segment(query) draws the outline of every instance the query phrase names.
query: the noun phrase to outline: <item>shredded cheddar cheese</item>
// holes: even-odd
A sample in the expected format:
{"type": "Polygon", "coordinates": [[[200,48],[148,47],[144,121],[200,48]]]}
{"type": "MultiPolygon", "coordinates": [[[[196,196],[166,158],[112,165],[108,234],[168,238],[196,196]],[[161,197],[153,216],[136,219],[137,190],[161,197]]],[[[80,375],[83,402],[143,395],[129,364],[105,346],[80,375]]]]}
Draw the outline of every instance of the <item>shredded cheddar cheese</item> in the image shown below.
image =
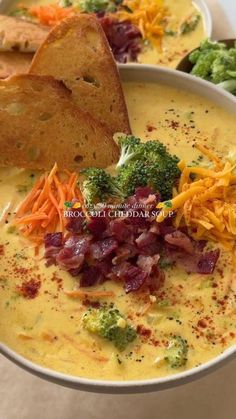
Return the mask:
{"type": "Polygon", "coordinates": [[[122,10],[118,11],[116,15],[120,21],[128,20],[138,27],[144,39],[146,39],[153,43],[157,46],[160,46],[161,40],[164,34],[165,27],[166,23],[166,19],[168,15],[168,10],[163,4],[163,0],[125,0],[122,5],[125,6],[131,11],[122,10]]]}
{"type": "Polygon", "coordinates": [[[189,232],[194,239],[199,240],[208,240],[221,243],[227,249],[231,250],[235,246],[236,236],[236,178],[233,172],[235,165],[233,161],[228,157],[223,162],[208,149],[201,145],[196,145],[199,151],[211,160],[212,166],[210,169],[199,166],[189,167],[182,161],[178,164],[182,173],[179,182],[178,189],[172,200],[167,202],[162,202],[157,206],[162,210],[157,218],[157,222],[162,222],[168,214],[170,210],[176,211],[176,216],[174,221],[176,228],[183,226],[188,227],[189,232]],[[194,179],[190,176],[194,174],[194,179]]]}

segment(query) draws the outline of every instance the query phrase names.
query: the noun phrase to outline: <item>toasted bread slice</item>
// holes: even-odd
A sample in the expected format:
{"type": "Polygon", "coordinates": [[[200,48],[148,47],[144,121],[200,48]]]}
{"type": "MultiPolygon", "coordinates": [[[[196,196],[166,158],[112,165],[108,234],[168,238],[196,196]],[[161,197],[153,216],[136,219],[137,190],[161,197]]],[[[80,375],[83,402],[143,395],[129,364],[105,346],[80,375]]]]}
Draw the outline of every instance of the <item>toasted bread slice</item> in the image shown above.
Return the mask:
{"type": "Polygon", "coordinates": [[[35,52],[39,47],[45,39],[48,34],[49,30],[47,27],[18,18],[13,17],[4,15],[0,15],[0,51],[11,52],[9,51],[31,52],[35,52]]]}
{"type": "Polygon", "coordinates": [[[14,74],[19,74],[28,72],[33,56],[34,55],[30,53],[10,52],[0,52],[0,79],[6,78],[13,75],[14,74]]]}
{"type": "Polygon", "coordinates": [[[102,125],[95,120],[87,113],[77,108],[70,98],[71,93],[63,84],[49,77],[30,75],[19,75],[0,81],[0,166],[13,166],[36,169],[50,169],[56,160],[60,169],[74,170],[89,166],[105,167],[113,163],[117,160],[118,149],[110,133],[106,131],[102,125]]]}
{"type": "Polygon", "coordinates": [[[72,91],[74,101],[81,108],[88,111],[95,117],[108,126],[112,133],[119,132],[123,132],[130,133],[130,129],[127,110],[122,89],[117,67],[101,25],[94,16],[83,14],[67,18],[55,27],[52,30],[34,57],[30,70],[30,74],[45,75],[49,75],[64,82],[67,87],[72,91]]]}

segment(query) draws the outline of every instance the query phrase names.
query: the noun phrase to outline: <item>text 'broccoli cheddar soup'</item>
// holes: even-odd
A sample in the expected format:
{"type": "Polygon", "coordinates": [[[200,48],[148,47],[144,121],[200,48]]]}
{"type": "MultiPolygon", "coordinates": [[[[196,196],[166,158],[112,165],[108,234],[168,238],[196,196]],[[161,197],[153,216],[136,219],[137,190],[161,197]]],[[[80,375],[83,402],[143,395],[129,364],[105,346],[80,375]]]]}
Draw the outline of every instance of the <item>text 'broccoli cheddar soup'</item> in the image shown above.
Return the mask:
{"type": "Polygon", "coordinates": [[[123,150],[119,161],[118,178],[113,180],[93,170],[82,174],[87,177],[82,189],[84,200],[76,191],[77,177],[68,173],[61,176],[56,167],[47,175],[33,171],[1,168],[0,173],[0,293],[0,340],[27,359],[51,369],[77,376],[113,380],[145,379],[170,375],[202,364],[215,357],[236,343],[236,286],[234,244],[236,234],[235,217],[235,134],[236,124],[235,117],[201,97],[166,86],[140,83],[125,83],[124,88],[133,135],[123,150]],[[106,213],[98,220],[86,212],[85,201],[94,202],[96,185],[97,202],[105,202],[101,209],[106,213]],[[128,209],[135,208],[136,216],[122,213],[114,214],[114,210],[122,200],[128,209]],[[54,203],[60,214],[58,228],[50,221],[54,203]],[[153,142],[146,148],[140,144],[136,137],[146,140],[158,140],[157,145],[153,142]],[[44,231],[46,236],[37,241],[34,232],[40,222],[40,234],[44,231]],[[107,220],[108,202],[113,204],[111,219],[107,220]],[[155,177],[158,170],[163,183],[155,190],[158,181],[155,177]],[[138,177],[140,182],[132,192],[131,188],[138,177]],[[140,210],[140,203],[145,204],[145,216],[140,210]],[[142,152],[149,163],[148,168],[143,160],[142,152]],[[62,222],[62,216],[68,216],[67,223],[62,222]],[[70,217],[70,212],[77,214],[77,218],[70,217]],[[134,157],[140,149],[140,154],[134,162],[134,157]],[[56,190],[59,204],[55,203],[56,190]],[[115,200],[108,198],[116,193],[115,200]],[[76,193],[68,195],[72,188],[76,193]],[[78,217],[83,210],[83,219],[78,217]],[[165,175],[161,166],[165,164],[165,175]],[[103,188],[97,183],[103,181],[103,188]]]}

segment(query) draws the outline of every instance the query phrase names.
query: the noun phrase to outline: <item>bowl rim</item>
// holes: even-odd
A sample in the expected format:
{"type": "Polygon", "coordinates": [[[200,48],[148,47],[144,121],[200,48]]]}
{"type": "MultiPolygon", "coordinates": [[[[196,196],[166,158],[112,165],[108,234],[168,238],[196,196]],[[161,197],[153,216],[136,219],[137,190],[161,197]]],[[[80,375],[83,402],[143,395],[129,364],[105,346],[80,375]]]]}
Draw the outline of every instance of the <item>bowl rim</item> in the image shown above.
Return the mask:
{"type": "Polygon", "coordinates": [[[207,37],[211,38],[213,31],[213,21],[211,12],[209,7],[206,1],[204,0],[193,0],[193,3],[201,13],[204,19],[204,27],[206,34],[207,37]]]}
{"type": "MultiPolygon", "coordinates": [[[[187,383],[203,376],[218,368],[230,360],[236,357],[236,344],[228,348],[218,356],[198,366],[176,374],[148,379],[123,381],[121,380],[107,380],[87,378],[63,373],[42,366],[33,362],[19,354],[4,343],[0,342],[0,353],[23,369],[49,381],[71,388],[98,393],[125,394],[142,393],[166,389],[187,383]]],[[[195,77],[183,72],[156,66],[135,64],[124,64],[118,66],[123,80],[132,78],[137,81],[138,78],[142,82],[149,82],[149,77],[153,83],[153,74],[156,82],[163,77],[167,77],[167,82],[162,84],[170,85],[170,79],[175,83],[181,82],[186,84],[186,88],[181,88],[191,92],[190,86],[201,87],[201,91],[207,91],[214,96],[227,100],[227,108],[234,106],[236,115],[236,98],[229,93],[204,80],[195,77]]]]}

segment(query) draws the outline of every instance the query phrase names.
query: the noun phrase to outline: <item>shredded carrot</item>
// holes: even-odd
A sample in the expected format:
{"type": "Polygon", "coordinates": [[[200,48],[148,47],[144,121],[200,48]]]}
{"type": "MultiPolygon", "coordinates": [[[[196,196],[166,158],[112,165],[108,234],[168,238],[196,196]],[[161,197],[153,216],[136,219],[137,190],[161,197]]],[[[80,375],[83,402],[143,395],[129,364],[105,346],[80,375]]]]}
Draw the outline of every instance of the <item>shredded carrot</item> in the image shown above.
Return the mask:
{"type": "Polygon", "coordinates": [[[110,297],[114,297],[115,295],[113,291],[90,291],[78,290],[75,290],[71,291],[65,291],[65,294],[70,297],[73,298],[97,298],[110,297]]]}
{"type": "Polygon", "coordinates": [[[65,334],[63,334],[64,339],[71,343],[74,348],[87,355],[91,358],[95,360],[103,362],[107,362],[108,360],[108,358],[99,354],[94,352],[92,349],[90,350],[86,347],[82,346],[76,342],[73,338],[65,334]]]}
{"type": "Polygon", "coordinates": [[[18,336],[20,339],[25,340],[33,340],[34,338],[32,336],[21,333],[19,333],[18,336]]]}
{"type": "Polygon", "coordinates": [[[46,173],[39,178],[30,192],[18,208],[15,218],[12,223],[17,226],[22,234],[38,244],[42,243],[45,232],[53,232],[58,230],[64,232],[67,221],[64,215],[64,202],[69,201],[77,200],[82,203],[82,195],[78,187],[78,175],[75,173],[64,173],[63,180],[61,180],[57,164],[55,163],[50,173],[46,173]]]}
{"type": "Polygon", "coordinates": [[[235,169],[235,164],[228,158],[220,160],[214,153],[203,145],[197,144],[195,147],[214,163],[214,168],[208,169],[200,166],[194,167],[187,166],[181,162],[181,173],[178,189],[178,194],[169,201],[160,203],[158,206],[161,210],[157,218],[158,223],[163,221],[170,211],[175,211],[176,215],[174,223],[177,228],[183,226],[187,227],[192,237],[198,240],[203,239],[218,242],[228,250],[233,249],[236,244],[236,178],[232,171],[235,169]],[[191,179],[191,174],[195,174],[195,178],[191,179]]]}
{"type": "Polygon", "coordinates": [[[49,26],[53,26],[57,24],[62,20],[66,18],[75,14],[76,12],[74,8],[72,7],[62,7],[58,4],[49,4],[51,5],[47,5],[33,6],[28,8],[28,13],[33,16],[37,18],[37,19],[41,24],[49,26]]]}

